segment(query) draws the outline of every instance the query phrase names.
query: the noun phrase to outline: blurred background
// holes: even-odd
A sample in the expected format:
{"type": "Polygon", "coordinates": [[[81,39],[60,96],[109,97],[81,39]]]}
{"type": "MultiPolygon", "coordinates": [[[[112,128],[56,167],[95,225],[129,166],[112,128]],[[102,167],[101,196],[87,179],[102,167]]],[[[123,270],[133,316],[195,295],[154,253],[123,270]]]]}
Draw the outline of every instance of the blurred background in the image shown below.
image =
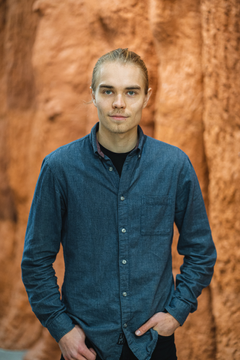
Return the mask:
{"type": "MultiPolygon", "coordinates": [[[[182,328],[176,331],[176,340],[179,360],[240,360],[240,273],[239,269],[240,251],[240,11],[240,0],[20,0],[0,0],[0,246],[0,348],[11,350],[27,350],[25,360],[53,360],[61,358],[58,346],[32,313],[21,278],[20,266],[27,220],[33,194],[42,161],[47,154],[60,146],[87,134],[98,119],[95,107],[91,104],[86,104],[90,99],[91,72],[96,61],[103,54],[118,47],[127,48],[141,55],[148,68],[153,95],[141,121],[142,128],[146,134],[179,147],[188,154],[196,170],[202,189],[218,254],[218,259],[212,284],[200,295],[198,311],[190,315],[182,328]]],[[[182,260],[176,250],[177,236],[176,232],[173,249],[173,272],[178,273],[182,260]]],[[[63,277],[63,263],[61,253],[55,263],[60,285],[63,277]]]]}

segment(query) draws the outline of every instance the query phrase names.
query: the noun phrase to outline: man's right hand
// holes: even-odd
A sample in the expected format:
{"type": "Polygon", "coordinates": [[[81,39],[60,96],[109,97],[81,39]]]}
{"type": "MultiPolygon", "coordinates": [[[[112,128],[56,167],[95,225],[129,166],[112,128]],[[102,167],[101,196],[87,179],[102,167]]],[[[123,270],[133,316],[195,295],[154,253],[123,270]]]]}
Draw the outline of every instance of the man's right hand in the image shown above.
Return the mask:
{"type": "Polygon", "coordinates": [[[76,325],[73,329],[62,337],[58,343],[61,351],[65,360],[95,360],[96,358],[96,352],[91,347],[89,350],[85,343],[85,340],[86,336],[83,330],[77,325],[76,325]]]}

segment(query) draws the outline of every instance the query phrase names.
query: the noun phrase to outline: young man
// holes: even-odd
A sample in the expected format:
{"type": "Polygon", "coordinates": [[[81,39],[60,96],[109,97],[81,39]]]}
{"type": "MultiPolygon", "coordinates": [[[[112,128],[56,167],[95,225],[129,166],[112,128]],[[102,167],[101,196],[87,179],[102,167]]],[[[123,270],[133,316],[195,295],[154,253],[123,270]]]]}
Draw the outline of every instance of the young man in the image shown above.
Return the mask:
{"type": "Polygon", "coordinates": [[[93,102],[97,108],[99,120],[89,135],[54,151],[44,159],[37,185],[29,217],[22,263],[22,275],[33,311],[59,344],[64,360],[98,359],[120,360],[177,360],[173,333],[197,307],[197,298],[211,280],[216,254],[199,185],[193,168],[187,156],[177,148],[145,136],[139,126],[143,108],[147,105],[151,92],[148,86],[148,76],[146,67],[138,55],[125,49],[118,49],[100,57],[94,69],[91,89],[93,102]],[[175,290],[172,272],[171,249],[174,221],[179,231],[178,251],[185,257],[180,273],[177,277],[175,290]],[[65,265],[65,275],[61,299],[52,265],[59,250],[60,242],[63,246],[65,265]]]}

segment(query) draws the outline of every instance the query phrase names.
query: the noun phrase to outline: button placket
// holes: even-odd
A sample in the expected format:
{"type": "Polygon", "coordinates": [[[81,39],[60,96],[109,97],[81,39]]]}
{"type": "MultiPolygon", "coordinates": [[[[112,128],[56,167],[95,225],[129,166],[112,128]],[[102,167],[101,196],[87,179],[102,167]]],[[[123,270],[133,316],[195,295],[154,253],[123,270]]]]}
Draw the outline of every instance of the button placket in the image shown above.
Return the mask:
{"type": "Polygon", "coordinates": [[[115,191],[118,191],[120,179],[118,174],[113,165],[112,161],[110,159],[106,158],[105,158],[101,160],[103,161],[102,162],[106,171],[108,176],[108,180],[112,183],[113,188],[117,190],[115,191]]]}
{"type": "Polygon", "coordinates": [[[127,332],[127,325],[131,317],[130,310],[131,306],[130,305],[131,299],[129,285],[129,268],[128,264],[129,250],[129,242],[130,228],[128,222],[128,209],[129,211],[128,195],[129,187],[132,180],[131,175],[131,171],[129,171],[131,161],[127,160],[126,165],[123,169],[122,174],[120,179],[118,195],[118,215],[119,237],[119,263],[120,285],[120,296],[122,316],[122,326],[123,330],[127,332]]]}

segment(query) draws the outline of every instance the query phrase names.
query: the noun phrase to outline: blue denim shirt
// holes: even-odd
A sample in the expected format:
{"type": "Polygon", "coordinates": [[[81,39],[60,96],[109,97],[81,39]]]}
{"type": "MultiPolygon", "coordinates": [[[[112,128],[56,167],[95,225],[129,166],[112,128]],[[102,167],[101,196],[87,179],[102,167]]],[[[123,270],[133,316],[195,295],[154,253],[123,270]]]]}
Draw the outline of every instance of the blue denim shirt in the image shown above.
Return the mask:
{"type": "Polygon", "coordinates": [[[149,360],[158,340],[158,333],[152,329],[140,338],[133,333],[154,314],[166,310],[183,324],[189,313],[197,309],[197,299],[203,288],[209,284],[212,277],[216,254],[200,188],[193,168],[186,154],[177,148],[144,135],[139,126],[139,141],[137,146],[127,157],[123,167],[121,177],[108,157],[100,152],[96,139],[97,123],[90,134],[58,149],[44,159],[34,196],[28,222],[22,264],[22,275],[33,311],[41,322],[57,341],[74,327],[73,321],[81,326],[102,359],[115,360],[119,358],[123,347],[117,344],[119,337],[123,331],[130,348],[139,360],[149,360]],[[185,257],[174,288],[171,250],[174,221],[179,231],[178,252],[185,257]],[[60,247],[61,242],[63,246],[65,265],[65,273],[61,299],[54,270],[52,266],[60,247]]]}

